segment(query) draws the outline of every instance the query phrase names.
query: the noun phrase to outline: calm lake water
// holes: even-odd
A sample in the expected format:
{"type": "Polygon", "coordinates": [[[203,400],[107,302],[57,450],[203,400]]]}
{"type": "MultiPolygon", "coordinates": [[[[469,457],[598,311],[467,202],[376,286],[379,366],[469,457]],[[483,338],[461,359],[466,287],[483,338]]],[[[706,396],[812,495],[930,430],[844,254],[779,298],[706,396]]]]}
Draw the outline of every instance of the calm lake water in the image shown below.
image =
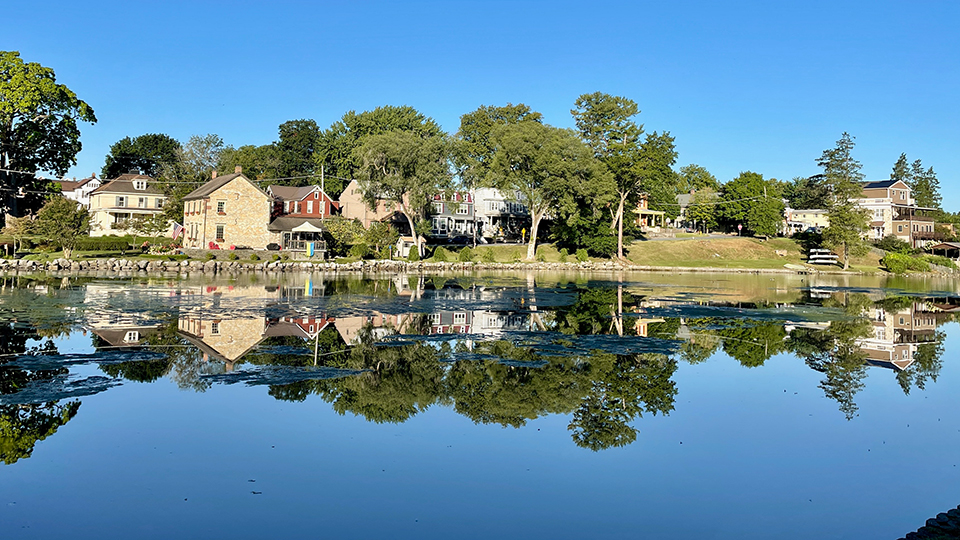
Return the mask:
{"type": "Polygon", "coordinates": [[[676,538],[897,539],[960,502],[960,336],[960,284],[954,281],[839,277],[640,274],[636,273],[339,277],[293,274],[188,279],[48,275],[0,276],[0,530],[2,538],[676,538]]]}

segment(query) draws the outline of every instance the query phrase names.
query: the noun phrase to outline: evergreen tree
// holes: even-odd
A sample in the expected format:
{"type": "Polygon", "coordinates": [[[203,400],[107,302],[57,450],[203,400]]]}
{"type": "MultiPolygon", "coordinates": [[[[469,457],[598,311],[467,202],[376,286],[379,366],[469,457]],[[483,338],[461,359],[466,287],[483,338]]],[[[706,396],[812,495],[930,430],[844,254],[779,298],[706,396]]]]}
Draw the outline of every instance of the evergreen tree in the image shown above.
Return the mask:
{"type": "Polygon", "coordinates": [[[902,153],[894,165],[890,176],[890,180],[898,181],[902,181],[910,185],[913,177],[907,158],[906,154],[902,153]]]}
{"type": "Polygon", "coordinates": [[[939,192],[939,181],[932,167],[924,170],[920,159],[914,161],[911,167],[910,181],[907,182],[912,191],[912,195],[918,206],[929,208],[940,208],[941,204],[942,198],[939,192]]]}
{"type": "Polygon", "coordinates": [[[829,226],[824,230],[823,241],[829,248],[842,251],[844,270],[849,269],[849,257],[857,257],[865,255],[869,249],[862,236],[868,228],[867,211],[855,203],[854,199],[861,197],[863,175],[860,171],[862,165],[851,156],[854,145],[853,137],[844,132],[836,147],[823,152],[817,163],[824,171],[825,184],[829,186],[832,196],[828,211],[829,226]]]}

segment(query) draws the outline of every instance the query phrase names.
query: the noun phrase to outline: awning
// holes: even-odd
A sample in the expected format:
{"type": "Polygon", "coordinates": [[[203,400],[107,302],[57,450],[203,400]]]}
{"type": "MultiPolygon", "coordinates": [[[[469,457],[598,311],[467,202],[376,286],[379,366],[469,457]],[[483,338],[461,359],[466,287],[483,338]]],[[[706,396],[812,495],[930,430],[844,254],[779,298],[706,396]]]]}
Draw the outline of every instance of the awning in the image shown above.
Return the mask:
{"type": "Polygon", "coordinates": [[[292,232],[311,232],[320,233],[324,230],[307,221],[297,226],[292,228],[292,232]]]}

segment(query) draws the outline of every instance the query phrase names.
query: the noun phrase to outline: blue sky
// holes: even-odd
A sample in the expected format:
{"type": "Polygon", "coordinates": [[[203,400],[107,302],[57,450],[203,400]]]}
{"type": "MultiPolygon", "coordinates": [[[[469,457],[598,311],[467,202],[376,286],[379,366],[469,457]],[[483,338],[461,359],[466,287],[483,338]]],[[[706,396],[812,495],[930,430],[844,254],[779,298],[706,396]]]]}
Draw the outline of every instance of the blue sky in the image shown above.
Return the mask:
{"type": "Polygon", "coordinates": [[[20,50],[23,58],[55,69],[59,79],[93,107],[100,122],[82,127],[83,150],[69,176],[83,177],[100,170],[110,145],[122,137],[159,132],[185,141],[192,134],[218,133],[230,145],[265,144],[277,139],[277,125],[291,119],[312,118],[325,128],[349,110],[367,110],[382,105],[410,105],[437,120],[449,133],[458,130],[459,116],[484,104],[527,103],[554,126],[573,127],[569,111],[578,95],[596,90],[637,100],[646,130],[669,131],[676,137],[680,164],[700,163],[724,182],[745,169],[782,179],[817,173],[815,159],[847,130],[857,138],[856,154],[868,179],[885,179],[901,151],[937,170],[946,210],[960,211],[960,121],[960,2],[759,2],[517,2],[375,2],[198,2],[49,2],[5,6],[0,50],[20,50]]]}

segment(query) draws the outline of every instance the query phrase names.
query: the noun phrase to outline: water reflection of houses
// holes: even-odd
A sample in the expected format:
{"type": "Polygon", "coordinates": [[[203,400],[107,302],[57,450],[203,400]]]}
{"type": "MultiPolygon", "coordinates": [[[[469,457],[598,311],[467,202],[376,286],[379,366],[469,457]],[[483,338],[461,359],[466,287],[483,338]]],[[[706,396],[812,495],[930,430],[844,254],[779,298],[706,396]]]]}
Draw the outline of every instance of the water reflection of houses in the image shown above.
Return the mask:
{"type": "Polygon", "coordinates": [[[152,313],[143,307],[149,305],[151,299],[161,299],[176,295],[175,288],[151,287],[134,289],[107,284],[90,283],[84,288],[85,320],[91,331],[110,347],[138,347],[149,337],[160,332],[163,323],[152,313]]]}
{"type": "Polygon", "coordinates": [[[897,370],[905,370],[915,361],[915,355],[920,344],[933,342],[937,340],[936,330],[939,325],[953,319],[954,313],[960,306],[954,305],[957,299],[917,299],[910,301],[908,305],[886,309],[882,303],[873,308],[871,320],[872,335],[857,342],[866,355],[869,364],[897,370]]]}

